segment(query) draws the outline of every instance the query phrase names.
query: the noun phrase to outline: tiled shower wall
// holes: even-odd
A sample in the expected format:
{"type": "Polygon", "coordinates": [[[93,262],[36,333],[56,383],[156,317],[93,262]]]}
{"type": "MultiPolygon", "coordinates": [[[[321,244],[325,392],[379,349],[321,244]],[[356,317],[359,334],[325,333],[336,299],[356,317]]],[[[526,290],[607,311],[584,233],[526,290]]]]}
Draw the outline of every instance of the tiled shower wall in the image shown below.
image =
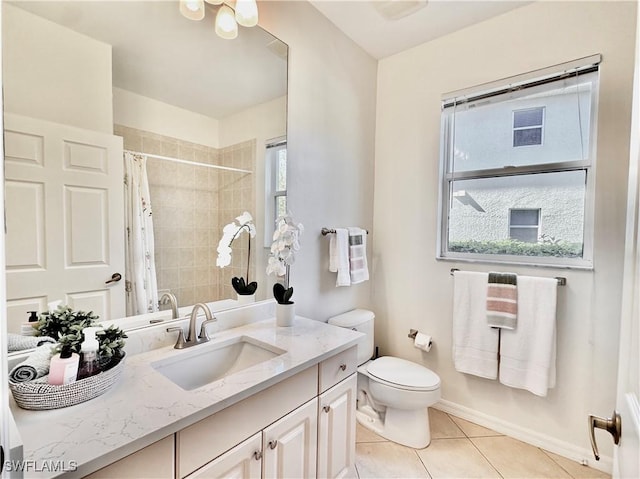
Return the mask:
{"type": "MultiPolygon", "coordinates": [[[[216,266],[217,250],[223,227],[246,210],[252,213],[255,209],[254,174],[177,163],[148,157],[147,166],[154,225],[155,259],[158,287],[161,292],[170,291],[175,293],[179,306],[236,297],[230,279],[235,276],[246,277],[248,244],[246,233],[233,242],[232,264],[222,270],[216,266]]],[[[255,139],[220,149],[193,143],[133,128],[115,125],[113,133],[123,137],[125,150],[154,154],[211,165],[223,166],[255,171],[255,139]]],[[[250,267],[250,278],[254,278],[255,262],[252,257],[250,267]]],[[[254,240],[251,247],[257,247],[254,240]]]]}

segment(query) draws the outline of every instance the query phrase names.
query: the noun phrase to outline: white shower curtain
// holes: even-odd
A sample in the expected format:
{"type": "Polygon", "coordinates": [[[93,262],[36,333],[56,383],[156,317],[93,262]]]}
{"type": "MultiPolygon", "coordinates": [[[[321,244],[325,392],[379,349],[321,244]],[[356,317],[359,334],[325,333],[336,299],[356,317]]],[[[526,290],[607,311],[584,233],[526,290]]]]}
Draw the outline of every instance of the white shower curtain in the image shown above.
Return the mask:
{"type": "Polygon", "coordinates": [[[125,259],[126,263],[125,274],[127,297],[126,310],[127,316],[142,314],[158,310],[158,293],[156,273],[154,259],[155,254],[153,229],[152,212],[146,168],[147,156],[125,152],[124,156],[125,178],[125,212],[126,230],[125,259]]]}

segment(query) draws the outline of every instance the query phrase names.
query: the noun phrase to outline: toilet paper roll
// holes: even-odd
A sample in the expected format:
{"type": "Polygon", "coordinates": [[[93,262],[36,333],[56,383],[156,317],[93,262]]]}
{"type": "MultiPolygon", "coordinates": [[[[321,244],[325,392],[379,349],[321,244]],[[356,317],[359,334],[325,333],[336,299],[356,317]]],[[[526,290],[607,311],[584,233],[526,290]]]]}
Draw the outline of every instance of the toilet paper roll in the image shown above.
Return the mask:
{"type": "Polygon", "coordinates": [[[414,346],[419,349],[429,352],[431,348],[432,344],[432,337],[429,335],[419,332],[418,332],[414,340],[414,346]]]}

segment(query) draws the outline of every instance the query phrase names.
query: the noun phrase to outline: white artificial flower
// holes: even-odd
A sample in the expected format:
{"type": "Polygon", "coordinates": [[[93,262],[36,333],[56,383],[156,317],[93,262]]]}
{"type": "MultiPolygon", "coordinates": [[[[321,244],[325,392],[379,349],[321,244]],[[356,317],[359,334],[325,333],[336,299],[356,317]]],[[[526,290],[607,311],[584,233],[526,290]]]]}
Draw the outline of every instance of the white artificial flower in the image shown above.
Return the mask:
{"type": "Polygon", "coordinates": [[[256,236],[256,229],[253,223],[253,219],[250,213],[245,211],[243,214],[235,218],[235,222],[225,225],[223,229],[223,234],[221,238],[217,249],[218,257],[216,261],[216,265],[221,268],[223,268],[231,263],[231,257],[232,251],[231,246],[236,237],[246,230],[252,238],[256,236]]]}
{"type": "Polygon", "coordinates": [[[274,231],[272,244],[270,250],[269,262],[267,268],[267,274],[275,274],[278,276],[284,276],[287,271],[287,267],[294,263],[295,259],[294,252],[300,250],[299,236],[304,229],[301,223],[296,224],[290,216],[284,216],[277,219],[274,231]]]}

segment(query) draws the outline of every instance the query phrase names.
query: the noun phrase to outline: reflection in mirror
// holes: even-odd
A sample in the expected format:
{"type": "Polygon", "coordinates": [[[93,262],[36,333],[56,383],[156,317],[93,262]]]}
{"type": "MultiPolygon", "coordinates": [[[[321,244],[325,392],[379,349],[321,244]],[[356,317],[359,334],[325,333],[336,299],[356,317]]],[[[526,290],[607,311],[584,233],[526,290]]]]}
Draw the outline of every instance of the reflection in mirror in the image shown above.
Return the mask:
{"type": "MultiPolygon", "coordinates": [[[[215,35],[212,21],[217,7],[207,4],[205,21],[189,21],[179,14],[178,2],[165,1],[81,2],[76,1],[2,2],[2,28],[7,214],[7,256],[8,332],[16,333],[31,311],[46,311],[50,301],[60,300],[78,310],[92,310],[105,320],[152,312],[163,294],[172,292],[181,308],[197,303],[219,301],[219,309],[236,306],[231,277],[246,276],[248,234],[234,240],[231,266],[216,268],[216,250],[223,226],[247,210],[254,217],[258,235],[252,239],[250,277],[258,282],[257,299],[267,298],[265,231],[271,225],[274,206],[265,204],[265,182],[267,145],[286,143],[287,46],[259,27],[240,29],[237,39],[224,41],[215,35]],[[137,216],[127,226],[123,185],[125,152],[144,164],[148,185],[137,216]],[[125,230],[135,247],[125,252],[125,230]],[[146,216],[151,221],[145,230],[136,219],[146,216]],[[135,280],[145,294],[134,294],[135,280]],[[157,288],[149,288],[153,269],[157,288]],[[123,280],[108,281],[120,272],[123,280]],[[135,303],[131,296],[143,297],[135,303]]],[[[127,182],[135,175],[128,171],[127,182]]]]}

